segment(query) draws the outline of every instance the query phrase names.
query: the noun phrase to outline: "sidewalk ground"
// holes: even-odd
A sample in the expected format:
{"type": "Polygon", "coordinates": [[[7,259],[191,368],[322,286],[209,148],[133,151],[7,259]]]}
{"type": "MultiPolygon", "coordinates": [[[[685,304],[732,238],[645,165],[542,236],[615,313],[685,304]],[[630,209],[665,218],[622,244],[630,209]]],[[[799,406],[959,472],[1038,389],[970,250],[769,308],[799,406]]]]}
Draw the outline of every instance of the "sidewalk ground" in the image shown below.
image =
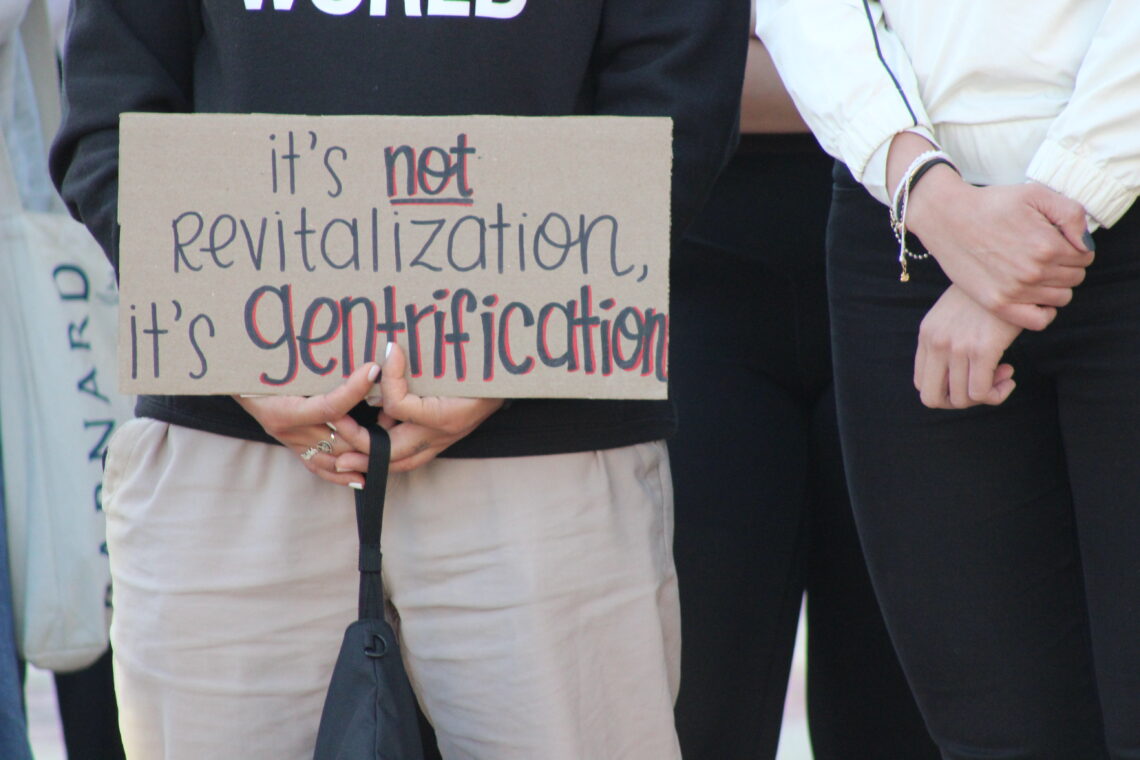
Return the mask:
{"type": "Polygon", "coordinates": [[[55,699],[54,684],[50,673],[29,667],[25,691],[31,744],[35,760],[66,760],[66,758],[55,699]]]}

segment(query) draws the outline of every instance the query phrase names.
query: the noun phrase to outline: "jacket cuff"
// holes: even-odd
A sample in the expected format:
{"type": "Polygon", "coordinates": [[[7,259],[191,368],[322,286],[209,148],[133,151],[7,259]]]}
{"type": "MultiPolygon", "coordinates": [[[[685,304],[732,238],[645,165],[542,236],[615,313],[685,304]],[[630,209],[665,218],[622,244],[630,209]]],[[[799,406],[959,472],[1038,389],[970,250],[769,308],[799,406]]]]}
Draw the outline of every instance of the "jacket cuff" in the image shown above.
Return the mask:
{"type": "Polygon", "coordinates": [[[890,143],[895,135],[904,131],[914,131],[934,142],[932,131],[925,121],[925,112],[916,112],[920,122],[916,124],[905,104],[897,97],[874,98],[850,120],[848,127],[839,137],[840,152],[853,176],[884,204],[889,204],[890,191],[886,189],[886,158],[890,143]]]}
{"type": "MultiPolygon", "coordinates": [[[[890,146],[894,137],[893,133],[889,138],[882,143],[870,156],[866,163],[861,177],[853,174],[864,185],[871,195],[885,205],[889,206],[894,189],[886,187],[886,169],[890,146]]],[[[926,139],[936,146],[938,145],[930,129],[924,126],[917,126],[899,131],[914,133],[926,139]]]]}
{"type": "Polygon", "coordinates": [[[1026,172],[1026,176],[1081,204],[1089,216],[1102,226],[1109,227],[1121,218],[1137,197],[1126,186],[1087,157],[1065,147],[1053,140],[1046,140],[1037,151],[1026,172]]]}

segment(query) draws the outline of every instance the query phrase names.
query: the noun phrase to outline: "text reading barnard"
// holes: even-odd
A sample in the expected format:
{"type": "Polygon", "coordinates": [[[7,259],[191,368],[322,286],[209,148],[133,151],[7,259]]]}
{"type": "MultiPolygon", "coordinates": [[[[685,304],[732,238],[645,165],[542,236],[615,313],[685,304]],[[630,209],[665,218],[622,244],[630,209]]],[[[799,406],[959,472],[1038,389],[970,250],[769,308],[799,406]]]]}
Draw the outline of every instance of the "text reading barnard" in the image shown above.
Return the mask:
{"type": "Polygon", "coordinates": [[[260,393],[310,394],[327,391],[394,340],[408,351],[410,387],[419,394],[520,397],[665,398],[667,385],[669,204],[671,125],[669,119],[601,117],[347,117],[124,114],[120,162],[120,387],[124,392],[175,394],[260,393]]]}

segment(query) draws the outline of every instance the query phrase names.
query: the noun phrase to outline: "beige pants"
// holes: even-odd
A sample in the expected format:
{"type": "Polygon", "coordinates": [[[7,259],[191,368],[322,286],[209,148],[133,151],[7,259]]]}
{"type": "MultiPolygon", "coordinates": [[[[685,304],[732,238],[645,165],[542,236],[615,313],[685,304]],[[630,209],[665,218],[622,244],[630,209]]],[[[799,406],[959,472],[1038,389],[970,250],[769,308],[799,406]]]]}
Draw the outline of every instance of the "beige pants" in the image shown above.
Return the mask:
{"type": "MultiPolygon", "coordinates": [[[[600,452],[510,459],[444,460],[390,480],[383,535],[385,579],[399,622],[407,668],[448,760],[669,760],[680,757],[672,721],[679,657],[679,616],[672,556],[672,494],[664,445],[654,443],[600,452]]],[[[246,442],[148,420],[135,420],[116,433],[108,458],[104,495],[115,599],[112,639],[123,737],[129,760],[310,759],[323,697],[344,628],[355,616],[358,577],[352,490],[318,480],[282,447],[246,442]]]]}

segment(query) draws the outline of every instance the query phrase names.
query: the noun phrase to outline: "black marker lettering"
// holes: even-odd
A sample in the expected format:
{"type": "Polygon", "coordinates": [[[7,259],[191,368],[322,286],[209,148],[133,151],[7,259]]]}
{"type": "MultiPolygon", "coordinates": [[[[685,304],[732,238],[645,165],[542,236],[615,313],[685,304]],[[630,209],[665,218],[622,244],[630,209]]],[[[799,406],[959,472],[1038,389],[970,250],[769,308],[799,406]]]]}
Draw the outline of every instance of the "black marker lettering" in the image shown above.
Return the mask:
{"type": "Polygon", "coordinates": [[[199,322],[204,320],[209,331],[209,338],[215,337],[215,327],[210,317],[205,314],[199,314],[190,322],[188,330],[191,346],[198,358],[200,369],[196,372],[192,372],[188,373],[191,379],[198,380],[204,377],[208,371],[208,365],[206,357],[201,348],[197,333],[197,327],[199,322]]]}

